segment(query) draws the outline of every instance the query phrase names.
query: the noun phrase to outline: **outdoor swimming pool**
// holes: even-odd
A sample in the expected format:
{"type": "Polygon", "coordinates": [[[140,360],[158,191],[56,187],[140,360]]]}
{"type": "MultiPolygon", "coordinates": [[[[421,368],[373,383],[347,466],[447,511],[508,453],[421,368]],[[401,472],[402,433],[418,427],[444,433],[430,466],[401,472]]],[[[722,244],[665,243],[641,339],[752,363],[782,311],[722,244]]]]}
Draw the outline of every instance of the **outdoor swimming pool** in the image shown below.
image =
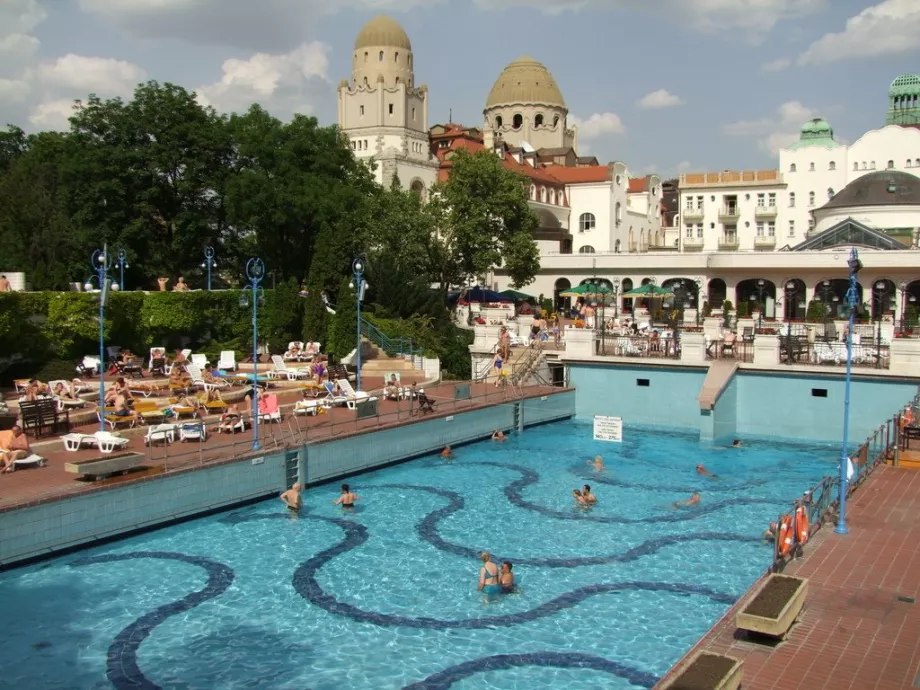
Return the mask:
{"type": "Polygon", "coordinates": [[[0,574],[0,599],[6,643],[0,647],[0,687],[31,688],[419,688],[613,688],[649,688],[769,566],[772,550],[759,539],[766,524],[821,476],[835,471],[839,449],[831,446],[755,444],[739,449],[703,449],[692,436],[627,429],[623,444],[593,442],[591,425],[567,422],[532,429],[504,443],[484,442],[458,449],[453,463],[429,457],[350,480],[362,501],[351,515],[332,505],[338,485],[319,486],[304,493],[305,511],[293,520],[276,500],[0,574]],[[487,603],[475,590],[480,550],[513,561],[521,592],[487,603]],[[591,482],[600,504],[586,512],[573,508],[571,489],[591,482]],[[703,502],[694,509],[673,510],[670,503],[700,490],[703,502]],[[607,473],[595,474],[585,461],[599,453],[605,457],[607,473]],[[700,461],[721,479],[700,478],[693,469],[700,461]]]}

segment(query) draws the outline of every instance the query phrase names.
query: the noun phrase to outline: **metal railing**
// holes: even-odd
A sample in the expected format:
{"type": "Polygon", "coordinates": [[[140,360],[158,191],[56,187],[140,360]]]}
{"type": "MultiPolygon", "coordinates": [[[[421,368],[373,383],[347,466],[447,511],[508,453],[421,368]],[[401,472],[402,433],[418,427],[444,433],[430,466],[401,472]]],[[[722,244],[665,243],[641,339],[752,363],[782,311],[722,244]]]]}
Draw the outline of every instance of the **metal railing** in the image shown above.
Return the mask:
{"type": "MultiPolygon", "coordinates": [[[[792,557],[801,557],[805,543],[799,541],[795,528],[795,518],[797,509],[804,506],[808,519],[808,536],[809,540],[827,521],[835,519],[839,498],[839,476],[828,475],[794,501],[790,510],[779,515],[775,524],[774,535],[774,561],[771,571],[780,572],[792,557]],[[787,554],[781,555],[780,526],[785,518],[792,524],[792,545],[787,554]]],[[[879,465],[895,457],[898,449],[901,413],[900,412],[877,428],[849,457],[854,473],[847,486],[848,497],[858,488],[879,465]]]]}
{"type": "Polygon", "coordinates": [[[361,317],[361,332],[363,336],[376,345],[389,356],[403,356],[414,357],[423,354],[423,348],[415,348],[413,339],[408,337],[390,337],[373,324],[365,319],[361,317]]]}
{"type": "MultiPolygon", "coordinates": [[[[779,353],[780,361],[789,364],[825,365],[830,366],[847,366],[847,343],[836,341],[826,342],[822,341],[810,342],[805,338],[794,336],[788,337],[784,335],[779,338],[779,353]]],[[[890,345],[882,342],[873,342],[866,344],[852,344],[852,362],[854,367],[866,367],[880,369],[890,369],[890,345]]]]}
{"type": "Polygon", "coordinates": [[[754,344],[753,340],[744,340],[739,336],[730,345],[719,339],[715,339],[707,342],[706,349],[706,356],[707,360],[719,360],[724,359],[747,363],[753,363],[754,359],[754,344]]]}
{"type": "Polygon", "coordinates": [[[680,347],[679,336],[653,338],[649,336],[627,336],[608,333],[604,333],[598,342],[598,354],[612,356],[650,358],[680,359],[680,347]]]}

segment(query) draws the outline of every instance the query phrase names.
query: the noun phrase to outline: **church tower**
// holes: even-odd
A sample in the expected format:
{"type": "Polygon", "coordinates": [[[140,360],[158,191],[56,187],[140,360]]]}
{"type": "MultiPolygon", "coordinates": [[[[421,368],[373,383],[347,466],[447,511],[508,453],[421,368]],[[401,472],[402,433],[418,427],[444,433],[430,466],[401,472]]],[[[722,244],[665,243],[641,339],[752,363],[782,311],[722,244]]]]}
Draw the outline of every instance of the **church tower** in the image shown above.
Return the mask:
{"type": "Polygon", "coordinates": [[[437,179],[439,164],[430,151],[428,124],[428,89],[426,85],[416,87],[411,42],[402,27],[389,16],[379,16],[368,22],[357,35],[353,52],[351,80],[343,80],[338,89],[338,123],[341,130],[348,138],[357,157],[374,159],[377,182],[389,187],[394,176],[398,176],[402,186],[416,190],[425,197],[437,179]]]}
{"type": "Polygon", "coordinates": [[[920,76],[913,74],[905,74],[895,79],[892,83],[889,90],[889,105],[886,124],[891,125],[914,126],[920,125],[920,76]]]}

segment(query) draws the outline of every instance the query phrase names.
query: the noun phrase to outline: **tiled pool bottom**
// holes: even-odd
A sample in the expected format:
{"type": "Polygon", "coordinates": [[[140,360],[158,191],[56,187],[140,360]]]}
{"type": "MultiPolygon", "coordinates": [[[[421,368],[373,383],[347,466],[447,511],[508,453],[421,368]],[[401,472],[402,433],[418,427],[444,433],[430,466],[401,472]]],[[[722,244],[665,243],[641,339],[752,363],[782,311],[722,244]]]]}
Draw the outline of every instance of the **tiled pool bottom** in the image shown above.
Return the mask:
{"type": "Polygon", "coordinates": [[[624,444],[593,442],[589,425],[567,422],[533,429],[503,444],[488,442],[460,448],[453,463],[430,457],[353,479],[361,507],[350,515],[331,505],[338,487],[325,485],[304,493],[307,512],[291,520],[278,501],[189,523],[0,575],[0,601],[7,643],[0,647],[0,687],[31,688],[504,688],[649,688],[767,568],[772,554],[759,535],[781,508],[836,464],[835,448],[755,444],[739,449],[709,450],[689,436],[628,430],[624,444]],[[478,552],[484,549],[513,562],[521,592],[486,603],[475,591],[478,552]],[[571,489],[590,482],[601,502],[587,513],[572,507],[571,489]],[[699,489],[703,502],[694,509],[674,510],[670,505],[699,489]],[[596,475],[585,462],[601,452],[609,470],[596,475]],[[693,469],[701,461],[721,478],[700,478],[693,469]]]}

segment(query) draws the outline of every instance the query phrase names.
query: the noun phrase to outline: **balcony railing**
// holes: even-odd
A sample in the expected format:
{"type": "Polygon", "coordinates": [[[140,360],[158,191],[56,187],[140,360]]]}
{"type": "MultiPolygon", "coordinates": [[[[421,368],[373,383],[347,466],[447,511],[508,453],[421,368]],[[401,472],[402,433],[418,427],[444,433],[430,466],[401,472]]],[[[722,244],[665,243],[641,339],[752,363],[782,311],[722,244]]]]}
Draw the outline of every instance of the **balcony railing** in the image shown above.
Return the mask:
{"type": "Polygon", "coordinates": [[[684,248],[702,248],[704,245],[704,238],[700,237],[689,237],[685,236],[682,240],[682,244],[684,248]]]}
{"type": "Polygon", "coordinates": [[[755,236],[754,243],[755,247],[776,247],[776,236],[755,236]]]}
{"type": "Polygon", "coordinates": [[[704,217],[704,208],[693,209],[685,208],[682,214],[683,218],[687,220],[702,220],[704,217]]]}
{"type": "Polygon", "coordinates": [[[740,215],[739,207],[722,207],[719,212],[719,218],[720,222],[736,222],[740,215]]]}
{"type": "Polygon", "coordinates": [[[707,360],[720,359],[724,359],[735,360],[740,362],[751,363],[754,361],[754,349],[752,340],[743,340],[739,337],[728,343],[721,339],[715,339],[711,340],[707,339],[705,352],[707,360]]]}
{"type": "Polygon", "coordinates": [[[719,249],[724,249],[728,250],[737,249],[740,243],[737,235],[725,235],[720,238],[718,243],[719,249]]]}
{"type": "Polygon", "coordinates": [[[777,216],[778,210],[776,206],[765,206],[759,205],[755,207],[755,218],[774,218],[777,216]]]}
{"type": "Polygon", "coordinates": [[[673,359],[680,359],[679,339],[674,337],[672,332],[666,332],[662,335],[654,336],[626,336],[605,332],[598,341],[597,348],[597,354],[612,356],[673,359]]]}

